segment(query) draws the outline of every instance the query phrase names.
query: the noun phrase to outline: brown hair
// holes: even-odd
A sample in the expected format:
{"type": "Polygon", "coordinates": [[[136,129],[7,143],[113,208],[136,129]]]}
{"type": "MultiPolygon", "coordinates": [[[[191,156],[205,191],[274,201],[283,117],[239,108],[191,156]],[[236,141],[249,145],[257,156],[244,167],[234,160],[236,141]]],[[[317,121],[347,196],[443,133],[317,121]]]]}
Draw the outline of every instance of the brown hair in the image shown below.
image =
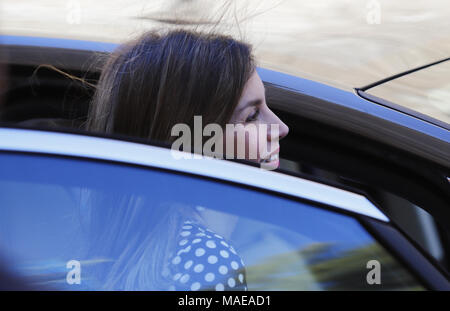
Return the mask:
{"type": "MultiPolygon", "coordinates": [[[[227,36],[197,33],[183,30],[176,30],[161,34],[149,31],[136,40],[120,46],[109,58],[102,72],[91,106],[87,122],[87,130],[140,137],[163,142],[171,142],[171,127],[178,123],[184,123],[193,126],[194,116],[201,115],[204,123],[216,123],[224,127],[229,120],[241,96],[244,86],[255,69],[250,47],[227,36]]],[[[165,202],[160,206],[151,201],[142,200],[133,193],[118,194],[98,193],[87,189],[86,202],[83,206],[93,232],[91,244],[86,258],[93,258],[100,255],[113,260],[110,266],[92,271],[94,278],[98,280],[102,289],[124,289],[128,290],[153,289],[166,289],[172,280],[162,276],[161,272],[173,249],[182,224],[186,220],[200,219],[192,206],[184,206],[182,202],[165,202]],[[149,230],[145,235],[137,234],[129,228],[138,228],[138,221],[147,220],[149,230]],[[102,247],[102,242],[114,234],[115,238],[114,249],[102,247]]]]}
{"type": "Polygon", "coordinates": [[[250,46],[228,36],[195,32],[184,30],[173,30],[162,34],[151,32],[146,33],[136,40],[120,46],[110,57],[103,70],[92,102],[87,124],[87,130],[128,135],[158,141],[169,142],[177,137],[171,137],[171,128],[178,123],[184,123],[193,126],[194,115],[202,116],[204,124],[215,123],[224,126],[229,121],[242,93],[245,84],[249,79],[255,68],[250,46]]]}

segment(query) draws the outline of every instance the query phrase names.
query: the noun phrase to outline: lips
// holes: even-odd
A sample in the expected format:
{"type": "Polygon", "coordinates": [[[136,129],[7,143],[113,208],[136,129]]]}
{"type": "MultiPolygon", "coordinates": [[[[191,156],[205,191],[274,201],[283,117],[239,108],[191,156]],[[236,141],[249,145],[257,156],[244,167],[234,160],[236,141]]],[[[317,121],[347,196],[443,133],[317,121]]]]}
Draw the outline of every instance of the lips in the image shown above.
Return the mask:
{"type": "Polygon", "coordinates": [[[263,159],[259,162],[262,163],[269,163],[274,161],[278,161],[279,159],[279,154],[277,153],[278,154],[273,154],[269,157],[265,159],[263,159]]]}
{"type": "Polygon", "coordinates": [[[279,148],[280,150],[279,146],[277,149],[267,156],[261,159],[260,162],[261,163],[265,163],[265,164],[277,161],[279,161],[279,148]]]}

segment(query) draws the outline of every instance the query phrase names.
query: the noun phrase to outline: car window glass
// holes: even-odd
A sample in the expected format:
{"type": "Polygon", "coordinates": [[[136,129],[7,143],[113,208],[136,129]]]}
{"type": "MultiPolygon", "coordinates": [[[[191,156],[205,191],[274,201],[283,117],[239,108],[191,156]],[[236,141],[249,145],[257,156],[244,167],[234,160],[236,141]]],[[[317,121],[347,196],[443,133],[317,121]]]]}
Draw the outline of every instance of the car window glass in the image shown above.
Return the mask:
{"type": "Polygon", "coordinates": [[[0,155],[0,255],[10,270],[25,278],[30,285],[40,289],[89,290],[106,289],[121,290],[182,289],[187,288],[204,290],[236,289],[245,283],[245,290],[260,290],[423,289],[411,273],[395,259],[352,217],[312,205],[252,189],[211,180],[163,171],[94,161],[9,153],[0,155]],[[380,264],[381,284],[373,284],[375,263],[380,264]],[[197,285],[191,281],[201,273],[205,281],[197,285]],[[227,273],[236,269],[236,277],[232,280],[227,273]],[[198,272],[201,259],[204,270],[198,272]]]}

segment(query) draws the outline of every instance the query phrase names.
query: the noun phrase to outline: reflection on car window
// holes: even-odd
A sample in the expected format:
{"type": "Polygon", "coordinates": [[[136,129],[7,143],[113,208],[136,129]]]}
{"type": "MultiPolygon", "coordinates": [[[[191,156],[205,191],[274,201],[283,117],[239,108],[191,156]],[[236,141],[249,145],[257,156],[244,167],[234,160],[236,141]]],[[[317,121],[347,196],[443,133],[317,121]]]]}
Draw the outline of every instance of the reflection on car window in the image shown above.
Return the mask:
{"type": "Polygon", "coordinates": [[[215,181],[162,171],[101,162],[18,154],[0,154],[0,255],[10,270],[25,278],[30,285],[40,289],[87,290],[334,290],[423,289],[411,274],[398,262],[352,217],[274,195],[215,181]],[[367,263],[379,262],[379,284],[372,282],[373,270],[367,263]]]}

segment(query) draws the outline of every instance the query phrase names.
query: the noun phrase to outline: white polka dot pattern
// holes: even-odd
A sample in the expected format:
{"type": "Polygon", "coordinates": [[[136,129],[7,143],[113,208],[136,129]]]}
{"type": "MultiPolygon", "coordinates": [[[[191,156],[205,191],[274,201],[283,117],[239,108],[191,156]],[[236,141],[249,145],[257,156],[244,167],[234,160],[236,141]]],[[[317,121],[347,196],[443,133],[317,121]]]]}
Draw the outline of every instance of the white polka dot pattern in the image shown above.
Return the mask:
{"type": "Polygon", "coordinates": [[[216,248],[216,245],[214,241],[210,240],[209,239],[206,243],[206,246],[209,248],[216,248]]]}
{"type": "Polygon", "coordinates": [[[205,281],[210,282],[211,282],[215,279],[215,275],[212,273],[207,273],[205,276],[205,281]]]}
{"type": "Polygon", "coordinates": [[[194,261],[190,260],[186,262],[184,266],[185,269],[188,269],[192,266],[193,262],[194,261]]]}
{"type": "Polygon", "coordinates": [[[194,271],[198,273],[202,272],[204,270],[204,266],[203,264],[199,264],[195,266],[194,271]]]}
{"type": "Polygon", "coordinates": [[[173,280],[177,280],[181,277],[181,273],[178,273],[174,275],[173,280]]]}
{"type": "Polygon", "coordinates": [[[228,272],[228,268],[226,266],[222,265],[219,267],[219,273],[223,275],[227,274],[228,272]]]}
{"type": "Polygon", "coordinates": [[[220,253],[221,256],[225,258],[228,258],[229,257],[229,253],[225,250],[221,250],[220,253]]]}
{"type": "Polygon", "coordinates": [[[177,265],[175,264],[179,264],[181,261],[181,257],[177,256],[172,260],[172,264],[177,265]]]}
{"type": "Polygon", "coordinates": [[[189,274],[187,274],[183,275],[180,279],[181,284],[182,283],[186,283],[189,279],[190,278],[189,274]]]}
{"type": "Polygon", "coordinates": [[[242,260],[238,255],[235,249],[221,236],[207,228],[202,228],[199,224],[189,221],[182,226],[180,233],[180,237],[176,244],[178,249],[174,251],[175,257],[170,258],[168,264],[169,274],[165,270],[163,274],[171,283],[168,288],[170,290],[189,290],[193,291],[202,290],[214,290],[218,291],[235,290],[247,290],[245,275],[245,267],[242,260]]]}
{"type": "Polygon", "coordinates": [[[194,291],[198,290],[199,288],[200,290],[201,284],[198,282],[194,282],[191,286],[191,290],[194,291]]]}
{"type": "Polygon", "coordinates": [[[235,261],[232,261],[231,264],[230,264],[233,269],[236,270],[239,268],[239,264],[235,261]]]}
{"type": "Polygon", "coordinates": [[[195,251],[195,255],[198,257],[203,256],[205,254],[205,250],[203,248],[199,248],[195,251]]]}

